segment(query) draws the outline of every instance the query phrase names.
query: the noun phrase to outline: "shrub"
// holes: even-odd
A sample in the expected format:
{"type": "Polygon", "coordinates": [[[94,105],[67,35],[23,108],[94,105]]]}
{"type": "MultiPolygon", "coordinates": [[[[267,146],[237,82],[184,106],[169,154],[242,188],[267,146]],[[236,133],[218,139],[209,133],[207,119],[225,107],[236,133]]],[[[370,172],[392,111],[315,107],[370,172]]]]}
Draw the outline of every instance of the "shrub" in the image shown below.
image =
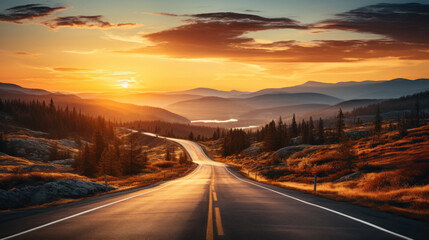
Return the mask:
{"type": "Polygon", "coordinates": [[[153,166],[164,169],[165,168],[170,168],[175,166],[176,164],[175,162],[171,161],[162,161],[152,164],[153,166]]]}

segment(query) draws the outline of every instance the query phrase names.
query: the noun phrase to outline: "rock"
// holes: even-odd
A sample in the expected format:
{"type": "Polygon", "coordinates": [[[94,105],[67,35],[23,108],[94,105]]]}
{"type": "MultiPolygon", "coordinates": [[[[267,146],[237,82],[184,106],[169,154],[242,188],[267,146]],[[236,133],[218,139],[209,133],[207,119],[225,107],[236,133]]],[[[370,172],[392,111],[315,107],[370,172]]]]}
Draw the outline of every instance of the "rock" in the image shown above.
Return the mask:
{"type": "Polygon", "coordinates": [[[58,160],[50,161],[51,164],[69,165],[72,165],[74,163],[74,159],[70,158],[68,159],[58,160]]]}
{"type": "Polygon", "coordinates": [[[38,171],[36,172],[43,171],[49,171],[56,170],[57,168],[53,166],[49,165],[45,165],[36,164],[32,165],[29,165],[23,168],[24,170],[31,171],[38,171]]]}
{"type": "Polygon", "coordinates": [[[68,139],[62,139],[58,141],[58,144],[72,148],[78,149],[79,148],[78,144],[74,141],[76,140],[68,139]]]}
{"type": "Polygon", "coordinates": [[[277,156],[280,158],[286,158],[295,153],[301,151],[307,147],[311,146],[312,145],[300,144],[302,145],[294,146],[290,146],[282,148],[278,150],[273,154],[277,156]]]}
{"type": "MultiPolygon", "coordinates": [[[[104,192],[106,187],[103,184],[95,182],[76,180],[56,180],[58,181],[49,182],[43,185],[24,187],[7,191],[0,189],[0,209],[8,209],[24,207],[26,206],[43,204],[57,200],[61,198],[80,198],[90,196],[97,193],[104,192]]],[[[114,187],[109,186],[108,191],[115,190],[114,187]]]]}
{"type": "Polygon", "coordinates": [[[252,145],[252,146],[243,150],[243,154],[247,155],[251,155],[261,152],[261,146],[256,146],[252,145]]]}
{"type": "Polygon", "coordinates": [[[357,178],[360,177],[361,173],[362,172],[357,171],[359,172],[355,172],[342,177],[335,181],[333,182],[336,183],[343,182],[352,180],[357,178]]]}

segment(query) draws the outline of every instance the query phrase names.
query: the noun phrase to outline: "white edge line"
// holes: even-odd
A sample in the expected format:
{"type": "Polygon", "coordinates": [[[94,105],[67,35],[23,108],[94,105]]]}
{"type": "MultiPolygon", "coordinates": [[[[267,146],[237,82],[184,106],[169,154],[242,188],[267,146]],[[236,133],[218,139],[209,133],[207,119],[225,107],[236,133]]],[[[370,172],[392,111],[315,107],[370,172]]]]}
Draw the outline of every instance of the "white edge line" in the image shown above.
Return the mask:
{"type": "Polygon", "coordinates": [[[196,174],[201,168],[202,165],[198,165],[200,166],[190,175],[182,179],[176,180],[169,183],[163,186],[135,195],[115,201],[101,206],[86,210],[82,212],[66,217],[45,224],[14,234],[0,239],[0,240],[4,240],[13,238],[33,231],[52,225],[72,218],[103,208],[108,206],[128,200],[139,196],[159,190],[176,183],[180,182],[189,178],[196,174]]]}
{"type": "Polygon", "coordinates": [[[325,207],[296,198],[291,196],[274,190],[246,180],[244,180],[238,177],[230,171],[229,171],[227,167],[224,168],[230,173],[228,174],[230,174],[239,180],[256,186],[270,191],[278,194],[292,199],[303,203],[309,205],[325,210],[350,219],[356,221],[374,228],[379,230],[390,234],[403,239],[409,240],[413,240],[414,239],[408,237],[391,231],[371,223],[365,221],[345,214],[325,207]]]}

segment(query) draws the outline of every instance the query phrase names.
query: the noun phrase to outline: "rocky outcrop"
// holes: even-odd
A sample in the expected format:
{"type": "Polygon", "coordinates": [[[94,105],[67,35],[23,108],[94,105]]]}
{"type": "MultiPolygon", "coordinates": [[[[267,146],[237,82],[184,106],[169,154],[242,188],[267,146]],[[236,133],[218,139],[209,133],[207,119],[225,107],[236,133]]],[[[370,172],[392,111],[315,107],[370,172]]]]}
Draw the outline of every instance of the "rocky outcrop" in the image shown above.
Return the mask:
{"type": "MultiPolygon", "coordinates": [[[[103,184],[95,182],[76,180],[59,180],[57,181],[49,182],[42,185],[19,188],[8,191],[0,189],[0,209],[8,209],[19,208],[34,205],[38,205],[50,202],[64,198],[80,198],[90,196],[101,192],[105,192],[106,188],[103,184]]],[[[116,188],[108,187],[108,191],[114,190],[116,188]]]]}
{"type": "Polygon", "coordinates": [[[342,177],[339,179],[335,181],[334,182],[336,183],[348,181],[355,179],[361,176],[361,172],[357,171],[359,172],[355,172],[342,177]]]}
{"type": "Polygon", "coordinates": [[[300,144],[302,145],[294,146],[290,146],[282,148],[278,150],[274,153],[274,156],[276,156],[280,158],[286,158],[295,153],[299,151],[301,151],[307,147],[311,146],[312,145],[300,144]]]}

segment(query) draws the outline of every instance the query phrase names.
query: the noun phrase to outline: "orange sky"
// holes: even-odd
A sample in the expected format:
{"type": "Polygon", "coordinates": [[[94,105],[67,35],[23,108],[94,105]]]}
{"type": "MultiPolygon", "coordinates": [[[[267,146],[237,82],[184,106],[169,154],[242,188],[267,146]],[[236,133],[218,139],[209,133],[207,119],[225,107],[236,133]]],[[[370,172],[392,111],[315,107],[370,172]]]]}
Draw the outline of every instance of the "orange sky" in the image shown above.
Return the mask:
{"type": "Polygon", "coordinates": [[[41,88],[53,91],[80,92],[119,91],[160,91],[181,90],[198,87],[206,87],[228,90],[234,89],[251,91],[272,87],[282,87],[300,84],[310,80],[325,82],[375,80],[387,80],[400,77],[412,79],[428,77],[429,59],[429,27],[423,22],[428,22],[428,5],[420,4],[415,5],[396,3],[381,5],[347,2],[343,6],[333,7],[340,2],[331,0],[329,7],[306,11],[302,5],[308,2],[296,3],[297,15],[291,10],[282,15],[274,9],[283,3],[274,0],[269,8],[253,2],[248,7],[256,10],[240,9],[232,3],[220,7],[210,6],[186,7],[186,3],[177,8],[153,3],[152,7],[133,1],[121,1],[121,5],[108,7],[101,3],[78,1],[53,3],[48,1],[35,4],[31,1],[5,1],[0,3],[0,81],[18,84],[27,87],[41,88]]]}

